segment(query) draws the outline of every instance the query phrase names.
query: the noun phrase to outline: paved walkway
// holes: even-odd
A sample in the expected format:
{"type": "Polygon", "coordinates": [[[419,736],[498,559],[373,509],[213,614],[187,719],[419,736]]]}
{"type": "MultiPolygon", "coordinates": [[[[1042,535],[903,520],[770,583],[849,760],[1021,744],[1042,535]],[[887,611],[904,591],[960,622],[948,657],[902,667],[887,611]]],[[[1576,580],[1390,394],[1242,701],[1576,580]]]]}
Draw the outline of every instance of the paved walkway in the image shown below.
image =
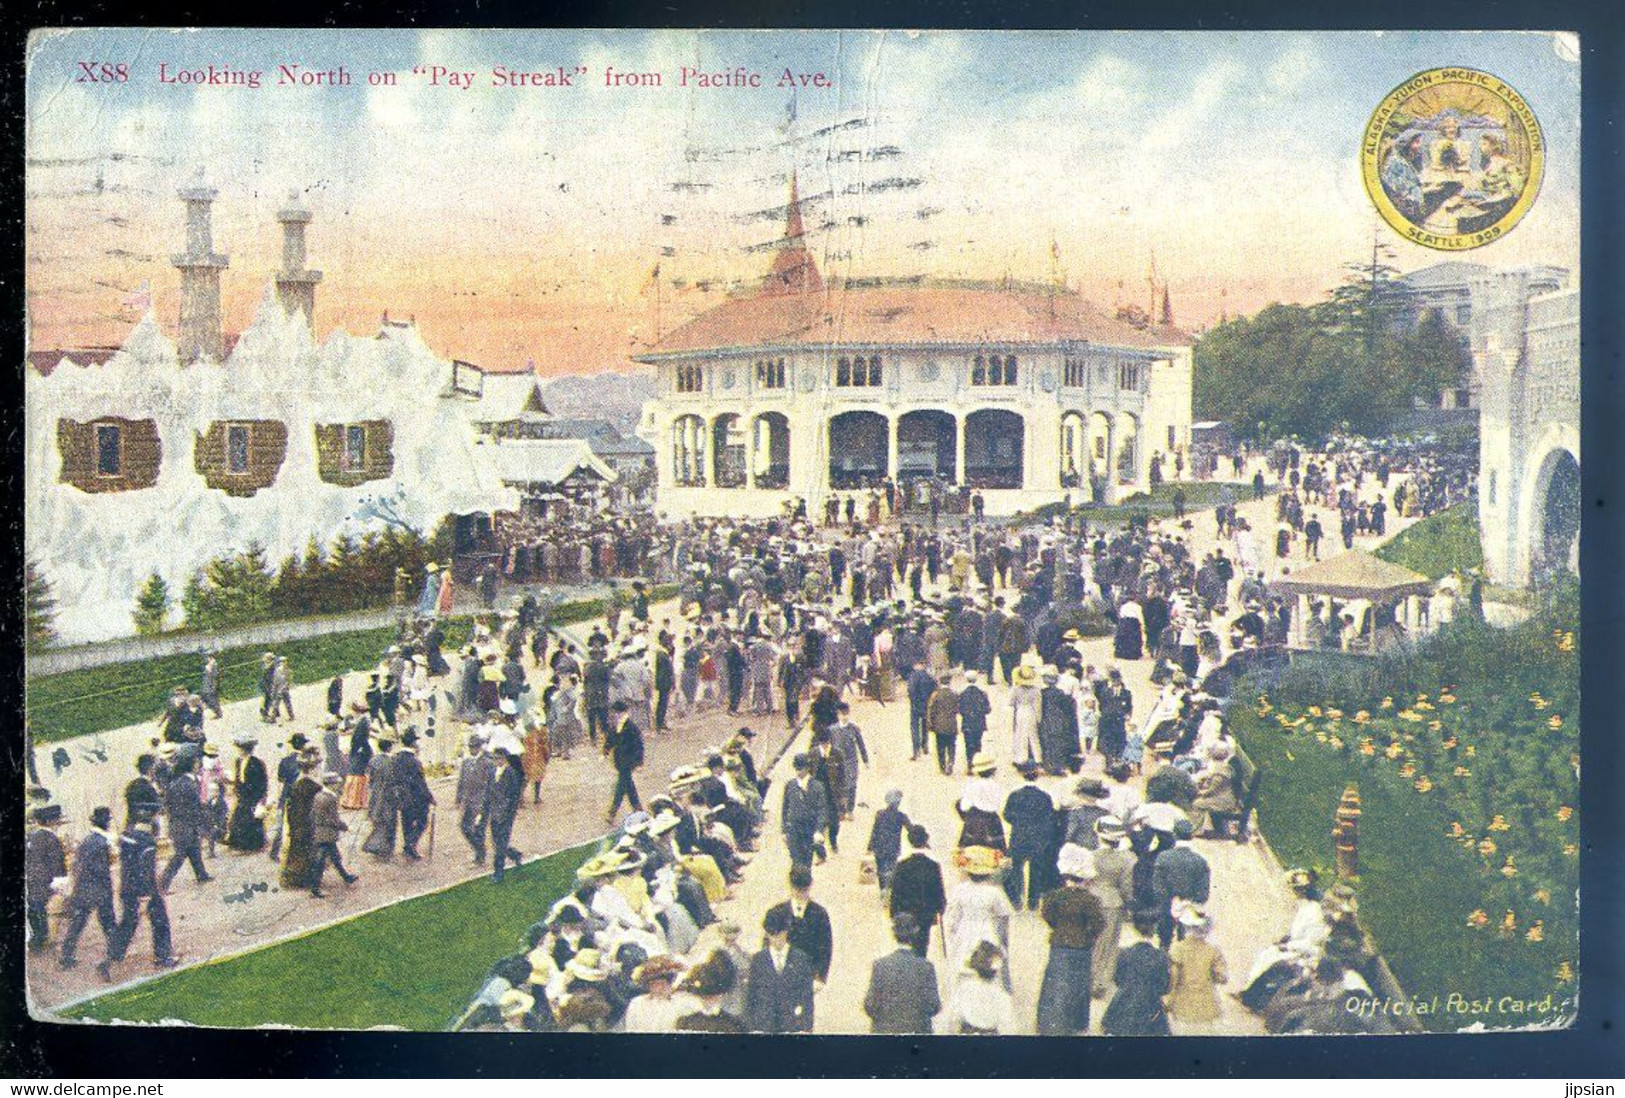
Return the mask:
{"type": "MultiPolygon", "coordinates": [[[[345,813],[353,832],[340,844],[349,866],[364,876],[352,889],[332,881],[325,900],[277,890],[275,865],[264,855],[239,855],[224,849],[208,864],[215,881],[199,885],[184,868],[169,896],[176,946],[186,965],[224,957],[481,875],[456,827],[451,778],[433,782],[441,807],[434,854],[419,863],[377,861],[357,849],[367,827],[360,813],[345,813]]],[[[818,1033],[867,1033],[862,1004],[871,961],[893,948],[878,890],[858,883],[858,868],[875,812],[889,787],[905,790],[904,811],[931,830],[933,849],[944,859],[959,833],[954,805],[965,778],[941,776],[932,761],[910,762],[906,698],[888,705],[855,701],[853,715],[868,740],[873,764],[861,774],[855,819],[843,826],[841,850],[817,870],[815,896],[830,909],[837,944],[830,982],[818,997],[818,1033]]],[[[1281,882],[1280,868],[1257,839],[1248,844],[1197,842],[1213,869],[1213,940],[1226,955],[1233,973],[1243,974],[1257,951],[1283,931],[1293,908],[1281,882]]],[[[553,852],[600,836],[614,773],[596,753],[582,749],[571,760],[555,760],[543,788],[543,805],[523,811],[512,841],[528,855],[553,852]]],[[[92,805],[109,803],[122,818],[122,789],[156,729],[142,725],[64,743],[74,761],[69,771],[49,784],[79,833],[92,805]]],[[[718,911],[746,927],[745,943],[754,949],[763,912],[786,895],[787,856],[777,834],[776,806],[790,764],[787,752],[774,772],[767,840],[735,893],[718,911]]],[[[641,773],[645,798],[656,791],[671,768],[691,762],[738,727],[742,719],[714,712],[674,720],[674,733],[650,737],[648,762],[641,773]]],[[[81,967],[62,973],[51,956],[29,958],[29,996],[37,1012],[110,991],[94,974],[101,952],[100,932],[92,926],[80,948],[81,967]]],[[[1035,914],[1020,914],[1011,933],[1016,1012],[1030,1033],[1047,945],[1047,930],[1035,914]]],[[[261,732],[261,756],[274,766],[278,738],[313,727],[308,721],[270,729],[258,719],[258,699],[228,704],[224,721],[210,723],[210,739],[224,744],[243,727],[261,732]]],[[[1303,566],[1301,543],[1290,561],[1274,561],[1274,497],[1239,505],[1257,533],[1267,577],[1276,576],[1278,565],[1303,566]]],[[[1000,762],[999,780],[1014,784],[1008,765],[1010,719],[1007,687],[990,688],[994,711],[986,746],[1000,762]]],[[[115,976],[120,985],[152,978],[150,939],[141,934],[115,976]]],[[[1150,659],[1121,665],[1142,719],[1154,701],[1150,659]]],[[[1240,1034],[1260,1032],[1257,1020],[1226,999],[1223,1015],[1210,1032],[1240,1034]]],[[[1198,559],[1216,544],[1211,511],[1193,511],[1189,540],[1198,559]]],[[[295,712],[314,715],[324,711],[325,683],[295,687],[295,712]]],[[[759,760],[771,759],[787,733],[779,716],[768,729],[757,720],[759,760]]],[[[1098,665],[1112,663],[1109,637],[1088,642],[1084,657],[1098,665]]],[[[946,1002],[952,991],[938,945],[932,945],[946,1002]]],[[[1071,786],[1069,779],[1046,782],[1053,795],[1071,786]]],[[[675,610],[666,602],[653,609],[656,622],[675,610]]],[[[1361,538],[1356,547],[1370,550],[1381,539],[1361,538]]],[[[958,876],[947,866],[944,880],[951,889],[958,876]]],[[[1400,519],[1389,523],[1390,536],[1407,524],[1400,519]]],[[[346,694],[360,691],[353,676],[346,694]]],[[[584,634],[590,622],[570,628],[584,634]]],[[[1086,772],[1099,774],[1098,759],[1086,772]]]]}
{"type": "MultiPolygon", "coordinates": [[[[205,864],[215,880],[199,885],[187,867],[175,878],[168,900],[176,948],[185,966],[217,959],[480,876],[457,826],[452,776],[431,780],[438,804],[433,853],[420,862],[380,861],[358,849],[369,828],[362,812],[344,812],[350,831],[340,844],[347,866],[363,879],[348,889],[329,872],[323,900],[277,888],[278,866],[265,854],[240,854],[223,847],[205,864]]],[[[551,763],[538,809],[527,800],[513,836],[513,844],[529,858],[600,838],[615,779],[609,763],[588,746],[551,763]]],[[[123,786],[134,773],[134,758],[148,747],[155,728],[141,725],[65,743],[75,762],[62,778],[49,784],[71,823],[64,840],[83,833],[92,806],[113,805],[117,826],[123,823],[123,786]]],[[[741,725],[742,719],[715,710],[687,717],[673,716],[673,733],[648,737],[648,759],[637,780],[645,797],[664,788],[665,776],[675,767],[698,761],[707,746],[718,744],[741,725]]],[[[93,923],[81,940],[79,968],[65,972],[58,968],[54,954],[29,956],[29,999],[37,1012],[99,995],[113,988],[98,979],[94,966],[104,955],[100,933],[93,923]]],[[[225,705],[225,719],[209,723],[210,740],[228,746],[232,735],[245,728],[261,733],[259,754],[274,769],[277,741],[298,730],[310,735],[310,720],[273,727],[260,723],[257,698],[225,705]]],[[[126,960],[115,969],[115,987],[153,979],[150,934],[142,927],[126,960]]],[[[325,683],[295,687],[294,706],[298,714],[325,714],[325,683]]],[[[769,725],[755,720],[761,758],[770,759],[788,733],[780,716],[769,725]]],[[[675,613],[674,602],[654,606],[654,621],[675,613]]],[[[571,635],[585,636],[591,622],[567,627],[571,635]]],[[[59,942],[64,924],[53,920],[53,937],[59,942]]],[[[359,692],[361,684],[351,675],[347,694],[359,692]]],[[[419,850],[429,853],[427,837],[419,850]]]]}
{"type": "MultiPolygon", "coordinates": [[[[815,1033],[858,1034],[870,1032],[862,1006],[873,960],[895,949],[887,911],[876,886],[857,882],[874,815],[891,787],[904,790],[903,810],[913,821],[926,825],[949,892],[961,878],[948,860],[961,826],[954,806],[966,781],[962,758],[955,777],[941,776],[933,757],[910,761],[907,699],[900,694],[897,701],[884,706],[870,701],[853,702],[853,716],[868,743],[872,764],[860,774],[858,805],[850,822],[841,825],[840,850],[815,869],[814,897],[829,910],[836,944],[829,982],[816,999],[815,1033]]],[[[1279,937],[1290,924],[1295,904],[1283,881],[1283,869],[1256,834],[1249,844],[1197,840],[1193,845],[1212,866],[1212,894],[1207,907],[1214,924],[1210,939],[1228,959],[1233,982],[1224,991],[1236,991],[1258,952],[1279,937]]],[[[778,833],[777,809],[794,751],[807,749],[805,732],[775,770],[766,840],[733,898],[719,906],[718,913],[744,927],[741,945],[752,951],[759,947],[761,918],[770,906],[787,898],[788,857],[778,833]]],[[[1021,1033],[1035,1033],[1036,1006],[1048,949],[1048,928],[1035,912],[1017,913],[1010,931],[1014,1011],[1021,1033]]],[[[1153,660],[1114,662],[1110,637],[1085,642],[1085,662],[1119,666],[1135,697],[1135,721],[1146,718],[1159,691],[1149,680],[1153,660]]],[[[1011,719],[1008,686],[988,687],[993,709],[984,746],[999,762],[996,779],[1008,789],[1020,783],[1009,764],[1011,719]]],[[[1305,562],[1300,542],[1290,560],[1274,561],[1275,497],[1252,503],[1249,493],[1238,509],[1268,545],[1265,576],[1273,578],[1280,566],[1301,568],[1305,562]]],[[[1263,1034],[1261,1021],[1223,993],[1220,1019],[1195,1031],[1174,1023],[1175,1033],[1263,1034]]],[[[1189,539],[1199,560],[1217,544],[1211,510],[1194,513],[1189,539]]],[[[943,1004],[950,1000],[954,974],[947,971],[939,934],[934,934],[929,956],[936,966],[943,1004]]],[[[1044,779],[1039,783],[1060,802],[1077,779],[1044,779]]],[[[1097,1000],[1090,1014],[1097,1033],[1107,1000],[1097,1000]]],[[[1087,775],[1102,776],[1098,755],[1084,768],[1087,775]]],[[[1358,538],[1356,548],[1370,550],[1383,538],[1358,538]]],[[[1409,523],[1403,520],[1387,525],[1390,536],[1409,523]]],[[[1334,555],[1325,543],[1322,556],[1334,555]]]]}

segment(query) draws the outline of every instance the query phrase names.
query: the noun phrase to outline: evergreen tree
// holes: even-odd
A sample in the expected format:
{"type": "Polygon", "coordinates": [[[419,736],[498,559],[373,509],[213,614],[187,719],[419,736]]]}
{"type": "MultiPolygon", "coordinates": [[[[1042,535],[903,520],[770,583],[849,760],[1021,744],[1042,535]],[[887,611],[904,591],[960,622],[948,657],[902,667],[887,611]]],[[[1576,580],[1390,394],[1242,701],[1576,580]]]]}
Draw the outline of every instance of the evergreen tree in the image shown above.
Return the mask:
{"type": "Polygon", "coordinates": [[[28,644],[43,646],[52,643],[56,638],[55,622],[56,614],[56,604],[50,583],[36,563],[28,560],[25,566],[25,594],[26,638],[28,644]]]}
{"type": "Polygon", "coordinates": [[[132,616],[138,635],[156,635],[165,631],[172,604],[168,583],[155,571],[149,577],[138,594],[132,616]]]}

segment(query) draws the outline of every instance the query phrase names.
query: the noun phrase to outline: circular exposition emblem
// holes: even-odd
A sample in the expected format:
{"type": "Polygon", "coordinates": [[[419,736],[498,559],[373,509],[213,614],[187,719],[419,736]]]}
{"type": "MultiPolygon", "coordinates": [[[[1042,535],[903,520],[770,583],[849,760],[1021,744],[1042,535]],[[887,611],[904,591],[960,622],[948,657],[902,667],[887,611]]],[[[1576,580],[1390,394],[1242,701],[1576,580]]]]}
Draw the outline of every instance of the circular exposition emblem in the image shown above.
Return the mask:
{"type": "Polygon", "coordinates": [[[1384,220],[1397,232],[1414,243],[1440,250],[1467,250],[1491,243],[1512,229],[1534,203],[1542,181],[1545,148],[1539,123],[1528,103],[1519,93],[1494,75],[1466,68],[1440,68],[1416,74],[1384,97],[1366,127],[1362,143],[1362,175],[1369,196],[1384,220]]]}

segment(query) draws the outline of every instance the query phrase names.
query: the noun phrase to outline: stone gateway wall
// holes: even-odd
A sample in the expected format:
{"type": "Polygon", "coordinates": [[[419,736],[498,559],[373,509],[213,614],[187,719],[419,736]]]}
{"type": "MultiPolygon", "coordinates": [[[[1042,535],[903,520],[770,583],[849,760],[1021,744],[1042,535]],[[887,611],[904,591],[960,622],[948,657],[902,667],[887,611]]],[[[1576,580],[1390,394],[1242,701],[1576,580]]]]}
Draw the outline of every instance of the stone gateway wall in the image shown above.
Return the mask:
{"type": "Polygon", "coordinates": [[[104,417],[86,422],[63,419],[58,421],[58,445],[62,460],[60,480],[88,493],[104,493],[136,490],[150,487],[156,483],[161,465],[162,447],[157,424],[153,419],[134,420],[118,417],[104,417]],[[98,426],[114,426],[120,430],[120,466],[117,476],[99,473],[97,431],[98,426]]]}
{"type": "Polygon", "coordinates": [[[340,486],[351,487],[391,476],[394,468],[393,446],[394,432],[391,421],[379,419],[346,424],[316,424],[315,431],[319,475],[322,481],[340,486]],[[362,464],[358,467],[346,468],[344,463],[345,433],[349,426],[359,426],[365,429],[365,445],[362,464]]]}
{"type": "Polygon", "coordinates": [[[206,432],[196,436],[195,467],[209,487],[235,497],[248,497],[274,484],[286,455],[289,429],[282,422],[273,420],[215,421],[206,432]],[[246,468],[239,472],[232,470],[228,450],[229,433],[232,426],[246,427],[249,431],[246,468]]]}

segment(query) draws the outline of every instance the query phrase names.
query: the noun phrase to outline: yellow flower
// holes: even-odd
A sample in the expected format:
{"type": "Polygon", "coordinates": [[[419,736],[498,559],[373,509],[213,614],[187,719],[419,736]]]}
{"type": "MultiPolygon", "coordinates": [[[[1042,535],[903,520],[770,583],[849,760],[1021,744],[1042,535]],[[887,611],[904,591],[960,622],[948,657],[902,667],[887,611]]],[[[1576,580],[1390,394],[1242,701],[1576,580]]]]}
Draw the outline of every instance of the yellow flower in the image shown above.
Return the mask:
{"type": "Polygon", "coordinates": [[[1486,926],[1489,921],[1489,915],[1482,909],[1476,909],[1467,918],[1468,925],[1478,928],[1486,926]]]}
{"type": "Polygon", "coordinates": [[[1309,715],[1317,718],[1323,716],[1323,712],[1320,706],[1309,706],[1306,711],[1309,715]]]}
{"type": "Polygon", "coordinates": [[[1559,983],[1569,983],[1574,981],[1574,973],[1573,968],[1570,962],[1564,961],[1556,968],[1555,977],[1559,983]]]}
{"type": "Polygon", "coordinates": [[[1374,745],[1370,741],[1365,741],[1360,744],[1359,750],[1362,755],[1367,756],[1374,756],[1376,752],[1374,745]]]}
{"type": "Polygon", "coordinates": [[[1387,709],[1393,708],[1394,704],[1394,699],[1390,696],[1386,696],[1381,703],[1380,708],[1387,709]]]}
{"type": "Polygon", "coordinates": [[[1577,856],[1578,852],[1578,846],[1574,843],[1568,843],[1564,845],[1563,853],[1568,856],[1577,856]]]}
{"type": "Polygon", "coordinates": [[[1438,720],[1433,720],[1428,723],[1428,726],[1431,731],[1438,732],[1442,730],[1442,722],[1438,720]]]}
{"type": "Polygon", "coordinates": [[[1416,790],[1420,793],[1428,793],[1434,786],[1430,778],[1425,775],[1415,783],[1416,790]]]}
{"type": "Polygon", "coordinates": [[[1306,722],[1307,718],[1303,716],[1299,716],[1297,719],[1291,722],[1294,727],[1302,727],[1306,722]]]}
{"type": "Polygon", "coordinates": [[[1525,935],[1526,940],[1533,943],[1539,942],[1543,940],[1543,921],[1537,920],[1529,929],[1525,935]]]}
{"type": "Polygon", "coordinates": [[[1354,721],[1359,724],[1363,724],[1368,723],[1370,719],[1370,715],[1368,711],[1363,709],[1356,712],[1354,717],[1354,721]]]}
{"type": "Polygon", "coordinates": [[[1465,756],[1469,758],[1475,757],[1476,753],[1476,747],[1472,745],[1467,745],[1464,749],[1465,756]]]}
{"type": "Polygon", "coordinates": [[[1574,810],[1572,806],[1564,805],[1558,808],[1556,814],[1558,820],[1564,822],[1568,821],[1574,815],[1574,810]]]}
{"type": "Polygon", "coordinates": [[[1459,821],[1452,821],[1449,836],[1458,839],[1466,834],[1459,821]]]}
{"type": "Polygon", "coordinates": [[[1570,766],[1574,768],[1578,768],[1580,764],[1580,758],[1579,754],[1575,753],[1570,755],[1569,760],[1570,766]]]}
{"type": "Polygon", "coordinates": [[[1471,772],[1470,769],[1464,766],[1456,766],[1453,772],[1454,776],[1465,778],[1471,776],[1471,772]]]}
{"type": "Polygon", "coordinates": [[[1562,634],[1557,646],[1559,650],[1566,653],[1575,651],[1576,645],[1575,636],[1572,632],[1567,632],[1562,634]]]}
{"type": "Polygon", "coordinates": [[[1485,857],[1491,857],[1498,849],[1493,840],[1486,838],[1479,842],[1477,849],[1485,857]]]}
{"type": "MultiPolygon", "coordinates": [[[[1458,739],[1453,736],[1442,742],[1442,747],[1447,750],[1455,748],[1458,744],[1458,739]]],[[[1435,726],[1440,722],[1433,722],[1435,726]]]]}
{"type": "Polygon", "coordinates": [[[1504,916],[1500,928],[1503,932],[1510,933],[1515,931],[1517,926],[1515,913],[1509,909],[1504,916]]]}
{"type": "Polygon", "coordinates": [[[1544,904],[1549,904],[1551,899],[1549,891],[1543,888],[1536,890],[1533,894],[1533,899],[1538,902],[1544,904]]]}
{"type": "Polygon", "coordinates": [[[1315,734],[1315,738],[1322,743],[1326,743],[1328,738],[1323,731],[1317,731],[1315,734]]]}
{"type": "Polygon", "coordinates": [[[1403,753],[1403,749],[1398,742],[1393,742],[1383,751],[1387,758],[1392,759],[1396,759],[1403,753]]]}
{"type": "Polygon", "coordinates": [[[1398,772],[1401,777],[1408,778],[1414,775],[1416,771],[1414,763],[1407,762],[1401,766],[1398,772]]]}
{"type": "Polygon", "coordinates": [[[1455,695],[1448,693],[1442,693],[1437,700],[1444,704],[1453,704],[1457,701],[1457,697],[1455,695]]]}
{"type": "Polygon", "coordinates": [[[1420,700],[1413,705],[1415,709],[1423,711],[1434,711],[1436,707],[1424,700],[1420,700]]]}
{"type": "Polygon", "coordinates": [[[1495,831],[1505,831],[1510,830],[1510,825],[1505,819],[1503,814],[1496,814],[1488,826],[1488,830],[1495,831]]]}
{"type": "Polygon", "coordinates": [[[1332,748],[1336,750],[1341,750],[1345,743],[1338,737],[1333,734],[1327,741],[1332,748]]]}
{"type": "Polygon", "coordinates": [[[1340,709],[1332,708],[1326,709],[1326,716],[1334,720],[1339,719],[1344,715],[1340,709]]]}
{"type": "Polygon", "coordinates": [[[1563,720],[1561,716],[1555,714],[1548,719],[1548,727],[1555,731],[1561,729],[1563,725],[1563,720]]]}
{"type": "Polygon", "coordinates": [[[1505,863],[1501,868],[1500,871],[1503,876],[1509,879],[1516,877],[1518,872],[1511,856],[1509,855],[1505,863]]]}

